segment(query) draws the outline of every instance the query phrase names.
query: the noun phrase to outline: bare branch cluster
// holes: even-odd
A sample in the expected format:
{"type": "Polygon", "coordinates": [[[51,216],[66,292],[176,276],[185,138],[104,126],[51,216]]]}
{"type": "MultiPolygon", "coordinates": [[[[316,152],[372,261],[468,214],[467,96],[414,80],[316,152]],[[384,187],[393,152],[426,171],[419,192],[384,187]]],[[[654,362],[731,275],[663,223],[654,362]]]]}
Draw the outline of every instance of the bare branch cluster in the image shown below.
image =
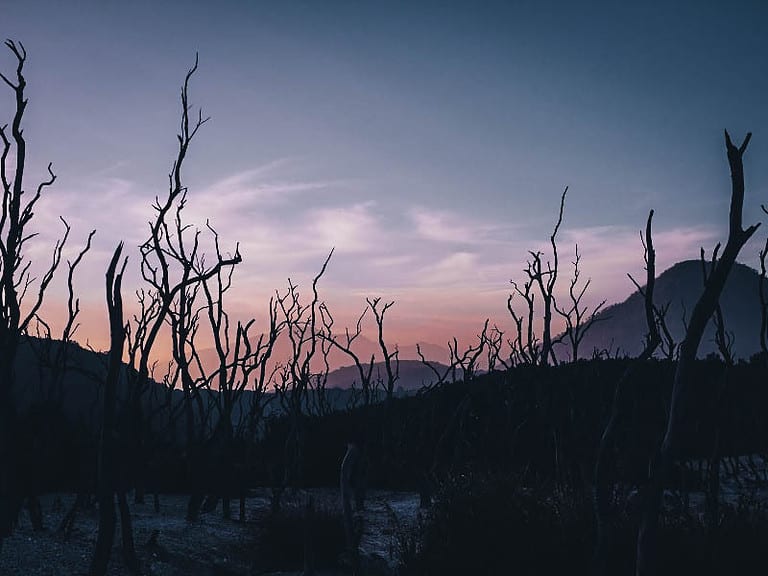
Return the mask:
{"type": "MultiPolygon", "coordinates": [[[[591,278],[581,283],[581,256],[576,244],[573,265],[574,271],[568,287],[568,304],[559,305],[555,293],[559,270],[559,257],[557,245],[557,235],[562,224],[566,197],[568,190],[567,186],[561,194],[557,220],[550,236],[551,260],[547,259],[541,251],[529,251],[529,258],[524,272],[527,278],[521,285],[514,280],[510,281],[514,290],[507,300],[507,308],[514,323],[513,336],[506,341],[510,349],[509,364],[544,365],[557,364],[556,346],[567,339],[570,349],[571,362],[578,359],[580,345],[588,331],[598,322],[607,318],[600,314],[605,304],[605,299],[590,310],[582,301],[591,284],[591,278]],[[565,329],[558,337],[552,334],[553,313],[557,313],[565,321],[565,329]],[[537,317],[537,305],[541,307],[540,318],[542,325],[540,339],[535,328],[537,317]],[[518,312],[514,305],[515,296],[523,299],[525,305],[524,312],[518,312]]],[[[492,342],[499,344],[498,332],[492,342]]]]}
{"type": "Polygon", "coordinates": [[[560,307],[554,302],[555,310],[564,320],[566,324],[565,336],[569,341],[571,348],[571,360],[576,361],[579,357],[579,347],[585,335],[596,322],[607,320],[606,316],[598,315],[606,302],[605,298],[590,311],[587,306],[582,305],[582,300],[591,283],[591,278],[586,280],[579,288],[580,267],[580,256],[577,243],[575,247],[575,258],[573,262],[574,272],[568,288],[569,301],[567,307],[560,307]]]}
{"type": "MultiPolygon", "coordinates": [[[[6,39],[5,44],[16,60],[15,74],[10,77],[0,72],[0,78],[12,93],[14,102],[12,124],[0,124],[0,141],[2,145],[0,156],[0,186],[2,190],[2,201],[0,205],[0,541],[11,533],[13,521],[11,510],[15,509],[19,496],[14,480],[16,464],[11,459],[17,440],[14,425],[16,414],[12,393],[15,380],[15,362],[21,338],[35,329],[50,332],[50,328],[38,315],[48,289],[61,262],[63,250],[69,237],[70,227],[64,219],[60,217],[65,229],[63,235],[55,242],[49,262],[39,278],[32,276],[31,261],[26,258],[27,243],[38,234],[29,230],[38,203],[46,190],[54,184],[56,176],[49,162],[46,176],[32,191],[26,190],[25,180],[27,165],[27,143],[24,135],[23,122],[28,100],[25,93],[26,81],[24,74],[27,52],[20,42],[6,39]]],[[[90,236],[88,245],[69,267],[69,320],[64,329],[64,339],[70,339],[75,330],[79,304],[72,296],[72,274],[90,245],[90,236]]]]}

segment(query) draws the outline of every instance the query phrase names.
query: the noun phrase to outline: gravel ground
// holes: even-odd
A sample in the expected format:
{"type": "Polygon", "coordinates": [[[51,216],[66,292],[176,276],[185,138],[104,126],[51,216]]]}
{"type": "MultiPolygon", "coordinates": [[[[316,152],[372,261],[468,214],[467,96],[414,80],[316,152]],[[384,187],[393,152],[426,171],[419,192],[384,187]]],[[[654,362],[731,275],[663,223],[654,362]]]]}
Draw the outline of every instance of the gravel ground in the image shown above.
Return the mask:
{"type": "MultiPolygon", "coordinates": [[[[136,547],[145,574],[155,576],[230,576],[255,574],[251,566],[259,518],[268,512],[269,499],[267,490],[258,490],[247,500],[246,523],[222,520],[220,510],[203,516],[199,522],[190,524],[185,521],[186,497],[179,495],[162,495],[160,513],[154,513],[151,496],[144,505],[131,505],[136,547]],[[150,536],[158,531],[157,544],[150,543],[150,536]]],[[[63,515],[74,501],[74,495],[60,494],[41,497],[46,530],[34,533],[25,513],[14,535],[5,541],[0,552],[0,576],[65,576],[86,574],[96,542],[98,513],[95,508],[81,511],[69,536],[55,531],[63,515]]],[[[412,494],[388,492],[372,492],[366,504],[361,550],[363,555],[385,565],[394,565],[394,533],[396,524],[412,522],[418,511],[418,497],[412,494]]],[[[119,522],[108,572],[109,576],[126,576],[130,574],[121,560],[119,522]]],[[[331,490],[312,490],[315,501],[331,506],[338,505],[338,493],[331,490]]],[[[299,492],[286,500],[286,504],[305,501],[306,493],[299,492]]],[[[233,503],[233,516],[237,518],[237,504],[233,503]]]]}

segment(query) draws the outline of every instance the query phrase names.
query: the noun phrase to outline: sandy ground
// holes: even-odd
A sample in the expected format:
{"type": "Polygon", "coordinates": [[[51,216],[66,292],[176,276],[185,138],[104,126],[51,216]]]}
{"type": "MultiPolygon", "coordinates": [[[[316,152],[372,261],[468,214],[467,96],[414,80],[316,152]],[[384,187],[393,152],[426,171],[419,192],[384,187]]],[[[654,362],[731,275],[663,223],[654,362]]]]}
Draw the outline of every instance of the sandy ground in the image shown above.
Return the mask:
{"type": "MultiPolygon", "coordinates": [[[[144,505],[131,505],[136,547],[145,574],[155,576],[230,576],[259,574],[252,568],[253,548],[259,519],[268,511],[269,500],[267,490],[258,490],[247,500],[246,523],[239,523],[237,503],[233,503],[233,521],[222,520],[221,509],[203,516],[199,522],[192,524],[185,521],[186,496],[162,495],[160,513],[154,513],[151,496],[144,505]],[[158,531],[157,545],[149,543],[153,531],[158,531]]],[[[74,501],[74,494],[45,495],[42,499],[46,531],[34,532],[25,513],[21,524],[12,537],[6,540],[0,553],[0,576],[64,576],[86,575],[97,537],[97,512],[95,508],[81,511],[69,536],[58,533],[56,529],[64,513],[74,501]]],[[[394,535],[396,524],[412,522],[418,511],[418,497],[414,494],[390,492],[371,492],[365,507],[361,553],[391,567],[395,562],[395,548],[394,535]]],[[[109,576],[122,576],[130,574],[122,563],[119,527],[108,572],[109,576]]],[[[338,506],[338,493],[331,490],[312,490],[315,501],[331,506],[338,506]]],[[[300,492],[286,499],[286,504],[305,501],[306,493],[300,492]]]]}

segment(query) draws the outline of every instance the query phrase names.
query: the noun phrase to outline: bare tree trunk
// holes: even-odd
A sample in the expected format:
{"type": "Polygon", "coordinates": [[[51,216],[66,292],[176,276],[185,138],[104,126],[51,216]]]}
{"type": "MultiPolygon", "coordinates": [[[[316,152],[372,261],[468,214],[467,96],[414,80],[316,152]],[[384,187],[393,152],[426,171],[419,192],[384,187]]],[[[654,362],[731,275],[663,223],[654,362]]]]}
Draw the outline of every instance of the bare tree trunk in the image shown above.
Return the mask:
{"type": "Polygon", "coordinates": [[[103,493],[100,489],[99,498],[99,525],[96,546],[89,570],[89,576],[103,576],[106,574],[113,544],[115,531],[115,523],[116,517],[114,503],[114,494],[111,490],[103,493]]]}
{"type": "Polygon", "coordinates": [[[195,522],[199,520],[200,511],[204,501],[205,497],[202,490],[194,489],[193,493],[188,501],[186,517],[187,522],[195,522]]]}
{"type": "Polygon", "coordinates": [[[90,495],[84,492],[78,492],[72,506],[62,519],[58,527],[57,531],[66,535],[70,533],[73,527],[78,511],[83,508],[89,505],[90,495]]]}
{"type": "Polygon", "coordinates": [[[304,520],[304,565],[303,576],[314,576],[315,572],[314,526],[314,505],[312,497],[308,496],[305,507],[304,520]]]}
{"type": "Polygon", "coordinates": [[[130,572],[134,574],[140,574],[141,570],[135,548],[130,510],[128,504],[125,491],[121,490],[117,493],[121,524],[121,532],[124,561],[130,572]]]}
{"type": "Polygon", "coordinates": [[[27,508],[34,531],[43,531],[44,529],[43,514],[39,499],[35,494],[27,498],[27,508]]]}
{"type": "Polygon", "coordinates": [[[0,548],[3,540],[11,535],[14,523],[14,510],[16,506],[15,502],[18,497],[15,483],[16,460],[14,432],[16,417],[16,413],[10,389],[10,382],[13,377],[11,367],[7,361],[8,354],[6,350],[0,350],[0,548]]]}
{"type": "Polygon", "coordinates": [[[713,538],[718,532],[720,511],[719,506],[720,482],[721,458],[721,448],[720,429],[715,431],[715,439],[712,453],[710,459],[708,470],[708,477],[705,507],[705,518],[709,537],[713,538]]]}
{"type": "MultiPolygon", "coordinates": [[[[145,420],[141,404],[141,397],[148,382],[150,357],[155,342],[163,327],[170,321],[174,348],[174,359],[183,372],[182,382],[185,403],[189,401],[197,392],[191,379],[186,378],[190,360],[184,354],[182,348],[189,344],[193,329],[186,323],[191,317],[173,308],[191,305],[198,286],[243,261],[238,248],[231,257],[224,258],[218,250],[218,239],[216,235],[217,260],[209,267],[199,251],[199,230],[192,231],[190,226],[182,224],[181,213],[186,203],[187,187],[183,185],[182,170],[190,145],[197,132],[208,119],[199,111],[196,119],[190,119],[188,93],[189,83],[198,66],[197,57],[194,66],[187,72],[181,92],[182,111],[180,132],[177,136],[178,150],[169,179],[169,193],[164,201],[157,200],[153,206],[157,214],[150,224],[150,237],[140,246],[142,278],[151,286],[156,299],[156,308],[152,317],[145,325],[137,369],[138,377],[133,379],[132,399],[136,425],[132,440],[137,448],[138,478],[136,498],[143,499],[145,467],[143,448],[145,444],[145,420]],[[181,269],[177,279],[177,268],[181,269]]],[[[197,443],[194,439],[194,413],[188,403],[187,409],[188,449],[192,461],[189,470],[194,482],[198,482],[196,453],[197,443]]],[[[195,520],[199,511],[197,486],[188,507],[187,518],[195,520]]],[[[197,402],[202,402],[197,394],[197,402]]]]}
{"type": "Polygon", "coordinates": [[[538,260],[538,267],[531,279],[535,279],[539,286],[544,305],[542,340],[542,351],[540,360],[543,365],[548,365],[551,359],[555,364],[552,336],[551,332],[552,310],[554,303],[554,290],[557,278],[559,265],[556,238],[559,228],[562,224],[564,203],[568,188],[566,187],[561,196],[558,220],[550,237],[550,243],[552,247],[553,263],[551,267],[548,261],[546,271],[542,271],[540,255],[533,254],[534,262],[538,260]]]}
{"type": "Polygon", "coordinates": [[[626,418],[631,402],[627,389],[638,367],[652,356],[661,341],[656,320],[653,301],[655,284],[655,253],[652,235],[652,221],[654,213],[652,209],[648,215],[644,240],[644,258],[646,266],[646,288],[638,287],[644,298],[644,306],[647,328],[646,343],[640,356],[627,367],[616,385],[610,418],[601,438],[595,465],[593,479],[593,504],[596,522],[596,543],[593,564],[593,573],[597,576],[609,573],[608,566],[608,555],[613,546],[612,536],[615,529],[615,516],[611,502],[615,483],[612,475],[615,471],[616,437],[620,421],[626,418]]]}
{"type": "Polygon", "coordinates": [[[98,486],[99,520],[97,541],[89,571],[89,576],[102,576],[106,574],[114,538],[116,517],[114,505],[115,493],[115,460],[114,456],[115,418],[118,383],[126,334],[123,319],[121,288],[122,277],[127,259],[124,260],[120,272],[116,274],[118,264],[124,244],[120,243],[114,253],[106,275],[107,303],[109,314],[111,339],[107,375],[104,388],[104,404],[99,452],[99,473],[98,486]]]}
{"type": "MultiPolygon", "coordinates": [[[[714,551],[714,546],[719,524],[719,515],[721,447],[721,438],[725,396],[729,382],[729,373],[735,363],[726,331],[721,307],[719,301],[715,308],[714,318],[716,329],[715,341],[725,365],[721,383],[713,404],[713,416],[714,438],[712,452],[709,460],[707,490],[705,500],[705,518],[710,546],[710,551],[714,551]]],[[[704,255],[705,250],[701,249],[701,258],[703,277],[705,286],[708,279],[708,275],[704,255]]],[[[712,260],[712,266],[716,265],[717,255],[715,251],[712,260]]]]}
{"type": "Polygon", "coordinates": [[[693,310],[684,339],[680,346],[680,355],[673,384],[672,399],[666,432],[660,449],[651,462],[649,485],[644,489],[643,508],[640,527],[638,534],[636,572],[637,576],[650,576],[658,573],[658,520],[663,493],[663,486],[675,461],[682,453],[692,416],[690,412],[691,398],[696,391],[691,375],[699,345],[705,328],[715,310],[725,283],[740,250],[760,225],[749,226],[745,231],[742,226],[742,216],[744,196],[744,179],[742,158],[751,138],[749,132],[740,147],[734,146],[726,130],[725,135],[727,154],[731,172],[732,189],[729,219],[729,236],[721,258],[713,268],[703,292],[693,310]]]}
{"type": "Polygon", "coordinates": [[[359,555],[357,539],[355,532],[352,504],[354,495],[353,482],[353,471],[359,458],[359,452],[356,444],[350,443],[341,466],[340,481],[340,485],[343,513],[343,518],[347,549],[352,568],[356,575],[359,571],[359,555]]]}
{"type": "Polygon", "coordinates": [[[27,147],[23,126],[23,119],[28,101],[25,91],[27,83],[23,71],[27,56],[24,45],[7,39],[4,44],[12,53],[16,61],[15,74],[9,78],[0,72],[0,79],[12,90],[15,107],[9,132],[7,124],[0,123],[0,179],[2,214],[0,221],[0,548],[4,539],[11,534],[21,499],[17,454],[17,419],[13,390],[15,383],[14,367],[20,339],[41,308],[46,291],[60,262],[62,249],[66,244],[69,228],[64,221],[66,233],[55,245],[51,262],[34,287],[27,273],[30,262],[26,257],[25,243],[34,236],[25,227],[33,219],[36,205],[44,190],[55,182],[56,178],[50,163],[47,168],[49,178],[39,183],[36,188],[27,187],[24,179],[27,147]],[[26,294],[31,300],[23,302],[26,294]]]}

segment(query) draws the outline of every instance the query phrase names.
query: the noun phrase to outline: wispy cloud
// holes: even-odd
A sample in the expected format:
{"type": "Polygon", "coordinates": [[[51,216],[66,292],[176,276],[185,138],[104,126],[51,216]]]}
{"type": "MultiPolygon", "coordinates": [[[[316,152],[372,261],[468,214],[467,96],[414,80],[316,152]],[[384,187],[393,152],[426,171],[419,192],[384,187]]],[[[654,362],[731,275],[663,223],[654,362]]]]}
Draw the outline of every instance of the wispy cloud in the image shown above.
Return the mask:
{"type": "MultiPolygon", "coordinates": [[[[305,285],[317,270],[332,246],[337,250],[321,288],[341,318],[358,314],[365,296],[380,295],[397,301],[391,327],[413,336],[421,330],[429,340],[431,334],[473,333],[487,316],[504,324],[510,278],[522,279],[528,250],[542,250],[546,259],[551,249],[546,236],[502,220],[485,221],[453,211],[392,203],[383,206],[365,196],[365,190],[339,180],[291,179],[289,160],[283,160],[235,173],[202,189],[191,188],[184,220],[203,230],[207,219],[219,230],[223,250],[231,250],[238,241],[245,261],[237,269],[230,299],[240,314],[262,314],[264,300],[289,277],[305,285]],[[342,194],[324,194],[334,188],[342,194]]],[[[95,227],[101,229],[94,251],[99,256],[83,267],[84,286],[102,286],[104,259],[117,240],[123,239],[134,248],[146,235],[146,223],[152,216],[149,194],[129,179],[110,172],[91,180],[83,190],[56,190],[56,202],[47,203],[35,225],[46,229],[47,244],[43,242],[33,258],[46,261],[50,253],[50,239],[60,232],[59,213],[71,216],[74,234],[95,227]]],[[[559,290],[566,290],[576,243],[582,257],[582,278],[593,278],[589,304],[606,298],[611,302],[625,298],[632,289],[625,273],[642,275],[642,247],[637,229],[623,226],[563,228],[558,242],[562,279],[559,290]]],[[[654,234],[659,272],[679,260],[697,257],[699,245],[713,246],[718,231],[704,226],[661,228],[654,234]]],[[[95,299],[101,300],[101,290],[91,289],[95,299]]]]}
{"type": "Polygon", "coordinates": [[[430,209],[422,207],[415,207],[409,211],[408,216],[413,224],[416,235],[421,239],[437,242],[460,244],[479,244],[488,243],[494,240],[494,235],[504,231],[505,227],[498,224],[478,222],[454,212],[430,209]]]}
{"type": "Polygon", "coordinates": [[[307,227],[308,241],[321,244],[335,246],[340,251],[351,253],[366,253],[372,251],[382,241],[382,234],[378,220],[373,212],[374,203],[368,202],[347,207],[338,207],[310,210],[305,216],[307,227]]]}
{"type": "MultiPolygon", "coordinates": [[[[572,263],[575,257],[575,245],[579,247],[581,275],[582,280],[592,278],[591,293],[587,298],[596,302],[605,298],[610,302],[618,301],[629,295],[634,288],[627,277],[627,272],[638,278],[642,278],[644,269],[643,250],[639,230],[624,226],[600,226],[564,229],[558,244],[558,253],[560,261],[561,290],[565,290],[573,269],[572,263]]],[[[699,246],[712,247],[716,242],[718,232],[714,227],[692,226],[657,229],[653,235],[656,252],[657,274],[679,261],[698,257],[699,246]]],[[[540,243],[535,248],[543,253],[545,260],[551,260],[551,246],[547,243],[540,243]]]]}
{"type": "Polygon", "coordinates": [[[296,166],[294,160],[287,158],[281,158],[260,166],[243,170],[225,177],[201,189],[194,191],[198,211],[202,211],[214,204],[221,210],[229,208],[229,212],[247,215],[256,209],[261,209],[264,205],[294,203],[297,195],[321,192],[346,186],[348,183],[341,180],[314,180],[298,179],[290,173],[296,166]]]}
{"type": "Polygon", "coordinates": [[[65,258],[77,252],[82,247],[80,243],[93,228],[98,231],[89,259],[93,259],[94,254],[111,250],[120,240],[130,247],[137,245],[147,234],[147,222],[152,215],[149,199],[144,202],[135,183],[129,179],[112,176],[88,179],[81,187],[63,187],[57,183],[47,190],[37,204],[34,217],[30,224],[30,230],[38,234],[29,242],[28,255],[36,264],[47,265],[50,252],[58,239],[62,236],[64,227],[59,218],[64,218],[72,228],[70,239],[64,253],[65,258]]]}
{"type": "Polygon", "coordinates": [[[415,255],[411,254],[397,254],[399,255],[376,257],[371,260],[372,265],[378,268],[402,268],[413,264],[416,259],[415,255]]]}
{"type": "MultiPolygon", "coordinates": [[[[577,244],[585,262],[590,262],[589,266],[598,270],[615,270],[619,266],[643,267],[643,250],[639,230],[627,227],[606,226],[602,227],[578,228],[565,231],[563,245],[569,248],[562,255],[570,260],[573,258],[573,246],[577,244]]],[[[691,226],[656,230],[653,235],[657,258],[657,266],[661,270],[681,260],[697,258],[700,246],[707,246],[716,242],[718,232],[714,227],[700,226],[691,226]]]]}

